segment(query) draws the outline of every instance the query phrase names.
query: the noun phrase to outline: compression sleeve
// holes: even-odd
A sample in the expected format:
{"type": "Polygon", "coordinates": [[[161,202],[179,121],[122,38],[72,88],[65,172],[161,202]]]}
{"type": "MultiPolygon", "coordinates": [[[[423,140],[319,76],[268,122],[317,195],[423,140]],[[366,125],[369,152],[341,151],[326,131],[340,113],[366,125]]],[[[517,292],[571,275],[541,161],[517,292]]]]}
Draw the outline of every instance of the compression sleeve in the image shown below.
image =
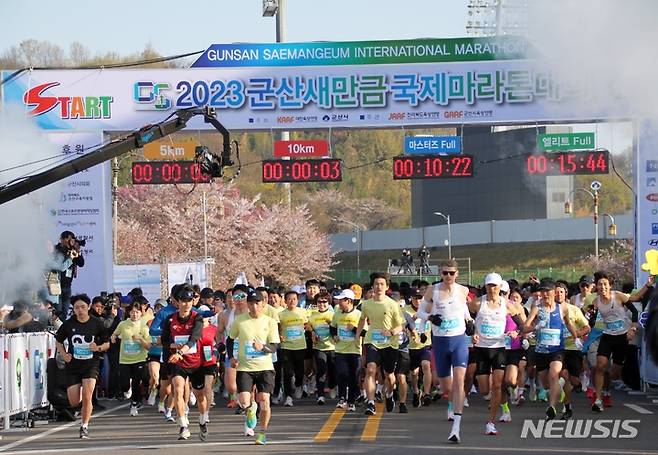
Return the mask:
{"type": "Polygon", "coordinates": [[[161,343],[162,347],[168,350],[172,342],[171,336],[170,325],[171,320],[168,318],[164,320],[161,326],[160,334],[161,336],[161,343]]]}
{"type": "Polygon", "coordinates": [[[227,337],[226,342],[226,350],[228,359],[230,359],[234,357],[234,339],[230,337],[227,337]]]}
{"type": "Polygon", "coordinates": [[[511,317],[514,322],[517,326],[517,327],[521,327],[524,325],[524,321],[519,317],[521,316],[517,314],[511,317]]]}
{"type": "Polygon", "coordinates": [[[202,336],[203,324],[203,318],[199,314],[195,319],[195,324],[192,333],[189,338],[186,344],[190,349],[194,347],[202,336]]]}
{"type": "Polygon", "coordinates": [[[638,322],[638,313],[637,309],[633,303],[629,301],[628,300],[625,304],[626,308],[631,312],[631,320],[634,324],[638,322]]]}

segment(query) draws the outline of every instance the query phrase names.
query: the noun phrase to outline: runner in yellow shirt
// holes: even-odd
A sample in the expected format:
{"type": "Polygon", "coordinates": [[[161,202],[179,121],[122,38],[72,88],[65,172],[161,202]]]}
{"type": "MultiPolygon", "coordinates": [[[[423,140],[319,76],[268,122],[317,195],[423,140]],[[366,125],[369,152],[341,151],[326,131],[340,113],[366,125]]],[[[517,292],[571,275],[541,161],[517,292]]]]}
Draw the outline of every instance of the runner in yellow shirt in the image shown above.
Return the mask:
{"type": "Polygon", "coordinates": [[[281,350],[283,359],[284,389],[285,399],[284,406],[289,407],[293,407],[293,396],[298,399],[301,398],[302,388],[304,376],[304,361],[306,346],[305,332],[308,327],[308,318],[306,309],[298,307],[298,294],[294,291],[288,291],[285,295],[286,309],[279,313],[279,327],[281,343],[281,350]]]}

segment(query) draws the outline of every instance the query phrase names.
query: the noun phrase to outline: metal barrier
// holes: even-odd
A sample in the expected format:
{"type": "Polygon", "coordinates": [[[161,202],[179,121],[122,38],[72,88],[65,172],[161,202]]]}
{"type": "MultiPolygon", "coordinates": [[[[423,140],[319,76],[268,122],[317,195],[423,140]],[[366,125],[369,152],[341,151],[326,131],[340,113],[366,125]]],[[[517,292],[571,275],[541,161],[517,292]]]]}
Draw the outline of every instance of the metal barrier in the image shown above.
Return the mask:
{"type": "Polygon", "coordinates": [[[46,372],[47,360],[54,354],[55,344],[54,336],[47,332],[0,335],[0,351],[2,355],[0,362],[0,416],[3,420],[5,430],[9,429],[11,416],[49,405],[47,398],[47,376],[46,372]]]}

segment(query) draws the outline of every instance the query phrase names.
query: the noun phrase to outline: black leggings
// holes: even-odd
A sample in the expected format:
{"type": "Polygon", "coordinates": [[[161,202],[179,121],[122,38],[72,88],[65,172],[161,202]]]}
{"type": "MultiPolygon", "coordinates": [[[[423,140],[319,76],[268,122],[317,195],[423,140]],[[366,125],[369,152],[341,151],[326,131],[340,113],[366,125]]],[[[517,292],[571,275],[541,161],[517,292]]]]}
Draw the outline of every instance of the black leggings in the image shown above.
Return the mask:
{"type": "Polygon", "coordinates": [[[347,399],[348,404],[354,404],[360,392],[359,389],[358,379],[360,358],[360,354],[345,354],[335,353],[335,364],[338,387],[338,394],[340,399],[347,399]]]}
{"type": "Polygon", "coordinates": [[[283,358],[284,390],[285,395],[291,397],[294,395],[295,387],[299,388],[303,386],[305,349],[295,350],[282,349],[283,358]]]}
{"type": "Polygon", "coordinates": [[[336,385],[335,377],[336,375],[335,368],[335,351],[330,350],[324,351],[318,350],[314,350],[314,355],[316,370],[316,389],[318,397],[324,397],[325,391],[325,384],[328,384],[329,389],[333,389],[336,385]]]}
{"type": "Polygon", "coordinates": [[[131,380],[132,382],[132,389],[131,404],[136,405],[141,403],[142,399],[141,389],[145,376],[145,369],[146,361],[133,364],[120,364],[120,383],[121,391],[125,393],[131,388],[131,380]]]}

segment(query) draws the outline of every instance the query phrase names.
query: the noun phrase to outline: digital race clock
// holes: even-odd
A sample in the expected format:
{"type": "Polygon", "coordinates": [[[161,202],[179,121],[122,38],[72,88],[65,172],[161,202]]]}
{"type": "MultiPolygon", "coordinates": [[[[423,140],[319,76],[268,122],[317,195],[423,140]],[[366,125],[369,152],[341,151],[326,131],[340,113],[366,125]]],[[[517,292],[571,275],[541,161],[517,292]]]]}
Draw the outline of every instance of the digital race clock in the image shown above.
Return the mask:
{"type": "Polygon", "coordinates": [[[200,165],[193,161],[151,161],[147,162],[134,162],[132,166],[132,182],[134,185],[145,184],[174,184],[197,183],[206,183],[210,182],[210,176],[201,172],[200,165]]]}
{"type": "Polygon", "coordinates": [[[609,174],[609,155],[608,151],[574,151],[572,152],[561,152],[547,153],[536,155],[529,155],[526,159],[525,167],[528,174],[542,176],[549,175],[584,175],[605,174],[609,174]]]}
{"type": "Polygon", "coordinates": [[[262,163],[262,183],[275,183],[279,182],[292,183],[317,182],[331,182],[342,181],[341,159],[304,159],[296,160],[292,159],[290,160],[264,160],[262,163]]]}
{"type": "Polygon", "coordinates": [[[410,156],[398,156],[393,158],[393,179],[415,179],[438,178],[452,178],[473,177],[473,156],[469,155],[414,155],[410,156]]]}

